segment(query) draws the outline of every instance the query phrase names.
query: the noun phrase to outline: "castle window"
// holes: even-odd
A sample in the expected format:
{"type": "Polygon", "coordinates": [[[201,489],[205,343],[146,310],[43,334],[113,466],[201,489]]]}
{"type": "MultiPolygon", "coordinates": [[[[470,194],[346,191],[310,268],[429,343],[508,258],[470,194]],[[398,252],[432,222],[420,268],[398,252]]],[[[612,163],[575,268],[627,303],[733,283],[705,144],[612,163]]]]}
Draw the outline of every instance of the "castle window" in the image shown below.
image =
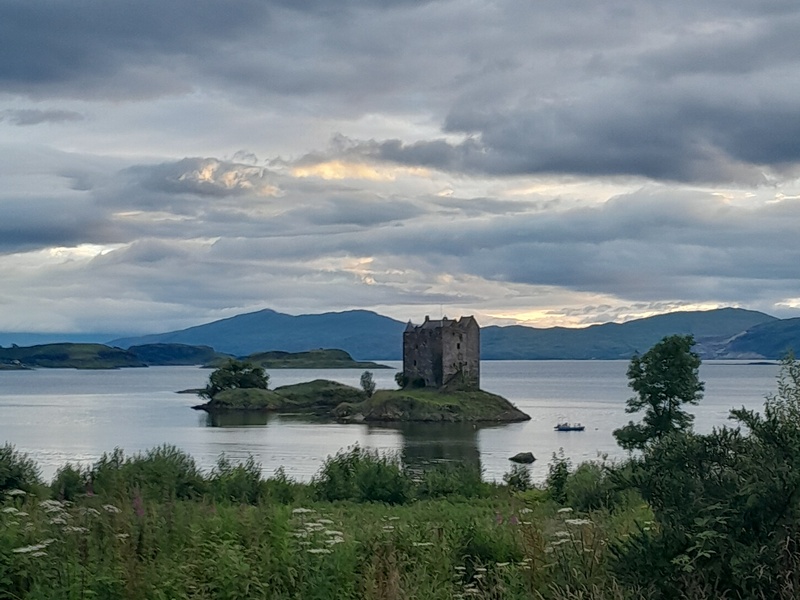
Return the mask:
{"type": "Polygon", "coordinates": [[[460,349],[461,348],[461,344],[459,343],[457,343],[457,349],[460,349]]]}
{"type": "Polygon", "coordinates": [[[415,359],[413,362],[413,366],[417,366],[417,362],[415,359]]]}

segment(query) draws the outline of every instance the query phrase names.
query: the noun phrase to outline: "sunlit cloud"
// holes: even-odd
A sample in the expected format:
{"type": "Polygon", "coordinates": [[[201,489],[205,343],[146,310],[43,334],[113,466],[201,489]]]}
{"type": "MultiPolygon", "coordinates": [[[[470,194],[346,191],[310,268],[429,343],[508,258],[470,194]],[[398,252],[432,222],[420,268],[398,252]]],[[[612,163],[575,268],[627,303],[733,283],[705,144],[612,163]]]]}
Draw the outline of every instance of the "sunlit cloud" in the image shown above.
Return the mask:
{"type": "Polygon", "coordinates": [[[385,167],[360,163],[355,163],[336,160],[332,160],[309,165],[297,166],[293,168],[291,172],[294,177],[302,178],[315,177],[325,180],[341,180],[348,179],[378,181],[394,181],[400,176],[428,177],[430,173],[428,169],[416,167],[385,167]]]}

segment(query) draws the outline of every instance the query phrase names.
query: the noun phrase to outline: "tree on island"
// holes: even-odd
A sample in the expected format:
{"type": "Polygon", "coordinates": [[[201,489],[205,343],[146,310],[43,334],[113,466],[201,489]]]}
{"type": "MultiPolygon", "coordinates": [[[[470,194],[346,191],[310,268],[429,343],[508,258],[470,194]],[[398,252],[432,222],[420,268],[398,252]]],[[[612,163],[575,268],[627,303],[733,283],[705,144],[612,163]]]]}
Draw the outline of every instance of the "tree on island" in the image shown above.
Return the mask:
{"type": "Polygon", "coordinates": [[[373,378],[373,374],[369,371],[364,371],[360,378],[360,383],[362,390],[366,393],[367,397],[372,397],[376,389],[376,385],[373,378]]]}
{"type": "Polygon", "coordinates": [[[241,388],[260,389],[268,390],[269,375],[260,367],[248,362],[231,359],[211,374],[206,388],[198,394],[202,397],[212,399],[217,394],[225,390],[241,388]]]}
{"type": "Polygon", "coordinates": [[[638,394],[627,401],[626,413],[645,412],[640,423],[630,422],[613,433],[619,445],[626,450],[644,449],[649,443],[675,431],[690,432],[694,416],[681,408],[685,404],[696,405],[703,395],[704,385],[699,379],[700,358],[692,349],[695,343],[692,335],[673,335],[664,338],[642,356],[636,355],[632,358],[627,373],[629,386],[638,394]]]}

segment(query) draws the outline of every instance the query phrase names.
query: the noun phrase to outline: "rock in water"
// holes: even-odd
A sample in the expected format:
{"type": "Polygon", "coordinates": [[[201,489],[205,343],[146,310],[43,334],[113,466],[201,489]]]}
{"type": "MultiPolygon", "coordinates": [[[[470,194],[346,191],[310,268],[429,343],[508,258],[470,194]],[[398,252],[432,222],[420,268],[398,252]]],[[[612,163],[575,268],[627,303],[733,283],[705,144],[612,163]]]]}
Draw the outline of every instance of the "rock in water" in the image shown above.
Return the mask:
{"type": "Polygon", "coordinates": [[[509,460],[516,463],[529,464],[533,463],[536,460],[534,456],[531,452],[521,452],[509,458],[509,460]]]}

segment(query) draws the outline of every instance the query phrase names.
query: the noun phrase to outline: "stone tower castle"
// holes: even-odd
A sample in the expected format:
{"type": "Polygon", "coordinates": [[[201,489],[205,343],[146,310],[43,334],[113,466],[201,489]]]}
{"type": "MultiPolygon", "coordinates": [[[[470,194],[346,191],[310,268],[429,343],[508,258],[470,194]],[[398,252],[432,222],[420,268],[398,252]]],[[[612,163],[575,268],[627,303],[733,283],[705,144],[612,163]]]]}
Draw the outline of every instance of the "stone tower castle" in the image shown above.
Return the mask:
{"type": "Polygon", "coordinates": [[[411,386],[423,382],[426,387],[440,388],[449,384],[454,384],[465,389],[480,389],[480,327],[473,316],[463,317],[457,320],[447,319],[431,320],[427,315],[422,325],[414,325],[409,321],[403,334],[403,372],[411,386]]]}

